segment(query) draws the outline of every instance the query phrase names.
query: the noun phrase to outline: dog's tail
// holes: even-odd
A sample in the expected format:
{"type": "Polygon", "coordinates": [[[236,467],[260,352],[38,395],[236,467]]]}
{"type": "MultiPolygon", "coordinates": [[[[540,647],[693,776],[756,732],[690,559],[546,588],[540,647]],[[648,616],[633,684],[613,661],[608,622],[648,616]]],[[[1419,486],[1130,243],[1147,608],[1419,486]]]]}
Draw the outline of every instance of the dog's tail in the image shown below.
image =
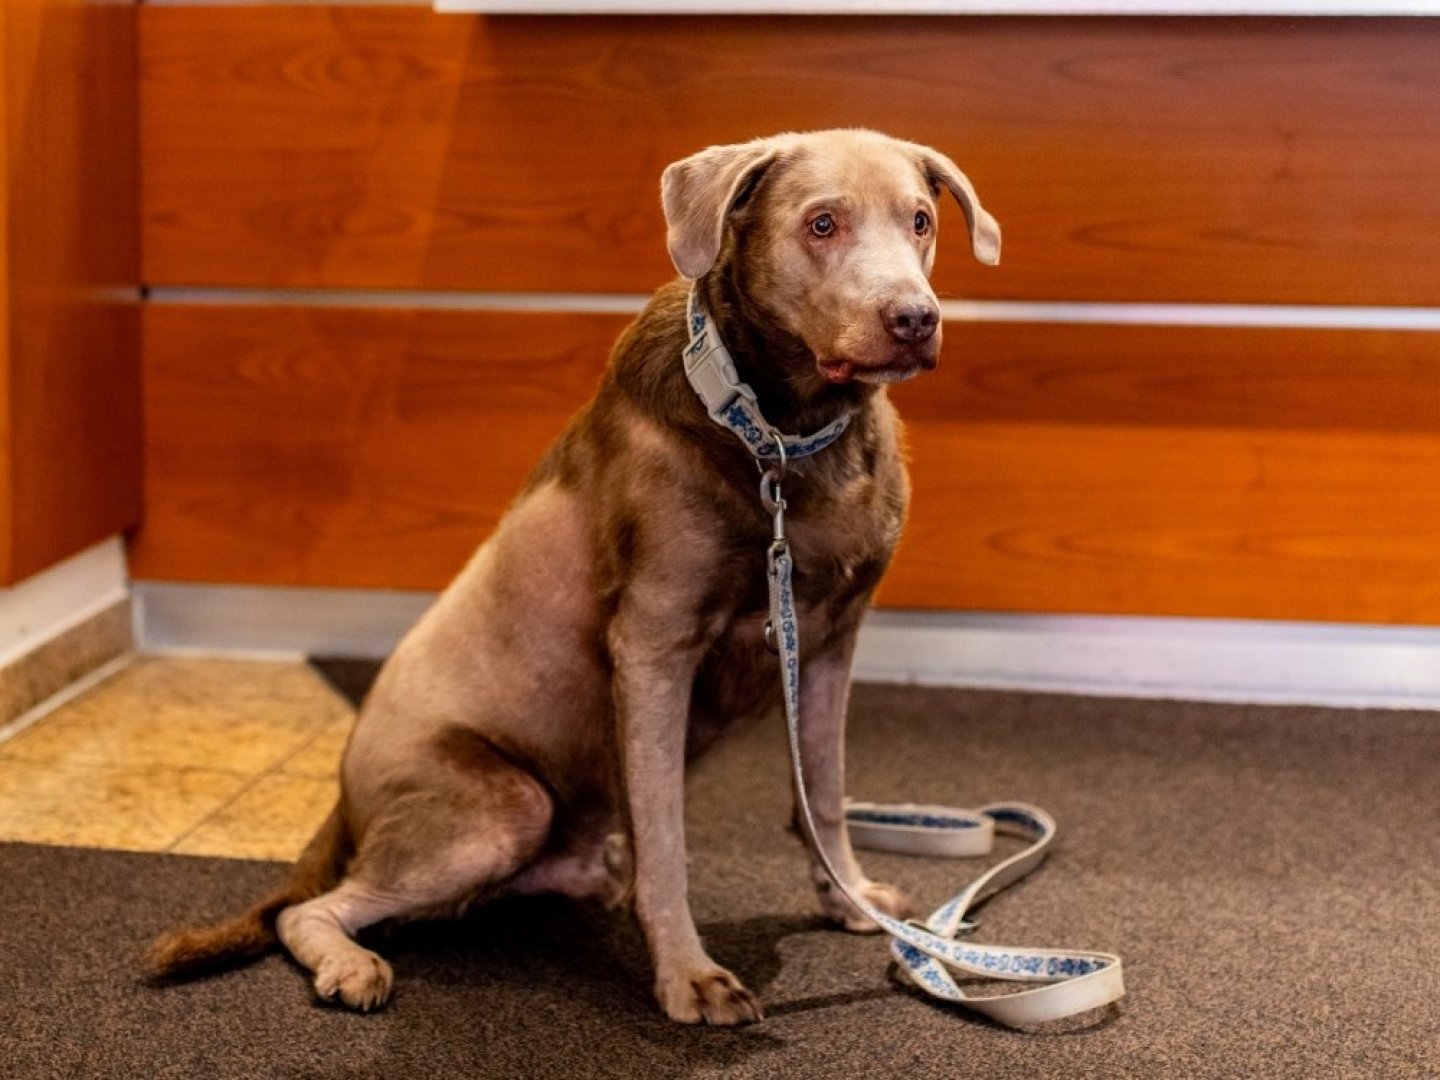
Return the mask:
{"type": "Polygon", "coordinates": [[[339,882],[353,847],[338,804],[298,859],[287,883],[243,913],[209,927],[176,930],[159,937],[151,946],[144,960],[145,975],[152,981],[171,981],[250,962],[271,951],[278,942],[274,923],[282,910],[329,890],[339,882]]]}

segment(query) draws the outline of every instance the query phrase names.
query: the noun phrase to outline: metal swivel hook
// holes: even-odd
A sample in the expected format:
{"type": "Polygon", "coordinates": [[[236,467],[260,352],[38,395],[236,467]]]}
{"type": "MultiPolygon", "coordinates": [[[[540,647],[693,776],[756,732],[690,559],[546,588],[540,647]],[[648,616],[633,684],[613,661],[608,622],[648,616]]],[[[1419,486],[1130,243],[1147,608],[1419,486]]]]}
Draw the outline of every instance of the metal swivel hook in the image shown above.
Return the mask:
{"type": "MultiPolygon", "coordinates": [[[[788,542],[785,530],[785,513],[786,505],[782,489],[782,482],[787,466],[784,444],[778,433],[773,433],[778,457],[774,465],[762,472],[760,487],[760,498],[763,506],[772,516],[773,525],[772,540],[769,546],[767,559],[768,569],[767,573],[773,577],[778,559],[788,554],[788,542]]],[[[764,629],[765,644],[769,651],[778,655],[779,647],[773,620],[767,620],[764,629]]]]}

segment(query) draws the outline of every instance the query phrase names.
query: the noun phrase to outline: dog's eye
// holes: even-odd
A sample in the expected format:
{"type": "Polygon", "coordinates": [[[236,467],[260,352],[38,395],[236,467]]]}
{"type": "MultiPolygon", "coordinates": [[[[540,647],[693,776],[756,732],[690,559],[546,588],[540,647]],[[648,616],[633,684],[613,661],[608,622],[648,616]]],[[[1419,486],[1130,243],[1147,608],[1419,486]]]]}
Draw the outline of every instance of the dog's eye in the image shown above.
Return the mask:
{"type": "Polygon", "coordinates": [[[931,216],[926,212],[922,210],[915,213],[913,224],[914,230],[917,235],[924,236],[929,232],[931,225],[931,216]]]}
{"type": "Polygon", "coordinates": [[[810,222],[809,227],[811,234],[819,238],[826,238],[832,235],[837,227],[834,218],[828,214],[822,214],[810,222]]]}

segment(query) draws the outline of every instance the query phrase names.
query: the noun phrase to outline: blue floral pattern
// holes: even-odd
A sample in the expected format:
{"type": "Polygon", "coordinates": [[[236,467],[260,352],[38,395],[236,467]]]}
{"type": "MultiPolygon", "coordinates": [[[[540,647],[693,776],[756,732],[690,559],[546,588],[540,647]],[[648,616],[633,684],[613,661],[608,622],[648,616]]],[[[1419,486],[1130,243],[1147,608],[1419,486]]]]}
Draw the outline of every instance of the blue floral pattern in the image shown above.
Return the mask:
{"type": "Polygon", "coordinates": [[[848,411],[821,429],[806,436],[787,436],[777,431],[765,418],[758,405],[753,389],[736,378],[728,351],[710,328],[708,316],[692,292],[689,302],[690,341],[682,352],[687,375],[703,402],[707,399],[696,382],[696,369],[708,365],[720,372],[705,381],[718,398],[708,410],[712,419],[739,437],[758,459],[773,460],[779,457],[777,442],[783,443],[786,458],[792,460],[810,456],[833,444],[846,431],[852,416],[848,411]],[[718,400],[728,395],[728,401],[718,400]]]}

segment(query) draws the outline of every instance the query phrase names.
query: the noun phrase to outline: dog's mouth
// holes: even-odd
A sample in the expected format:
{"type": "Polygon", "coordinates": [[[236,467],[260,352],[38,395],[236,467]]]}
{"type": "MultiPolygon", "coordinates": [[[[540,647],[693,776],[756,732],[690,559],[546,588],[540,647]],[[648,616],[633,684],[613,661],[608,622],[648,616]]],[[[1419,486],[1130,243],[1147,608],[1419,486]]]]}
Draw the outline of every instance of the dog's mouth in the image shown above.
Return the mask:
{"type": "Polygon", "coordinates": [[[822,360],[817,362],[817,368],[826,381],[833,384],[844,384],[852,381],[878,385],[885,385],[903,382],[921,373],[935,368],[939,357],[933,352],[920,353],[905,353],[893,356],[878,364],[866,364],[847,359],[822,360]]]}

